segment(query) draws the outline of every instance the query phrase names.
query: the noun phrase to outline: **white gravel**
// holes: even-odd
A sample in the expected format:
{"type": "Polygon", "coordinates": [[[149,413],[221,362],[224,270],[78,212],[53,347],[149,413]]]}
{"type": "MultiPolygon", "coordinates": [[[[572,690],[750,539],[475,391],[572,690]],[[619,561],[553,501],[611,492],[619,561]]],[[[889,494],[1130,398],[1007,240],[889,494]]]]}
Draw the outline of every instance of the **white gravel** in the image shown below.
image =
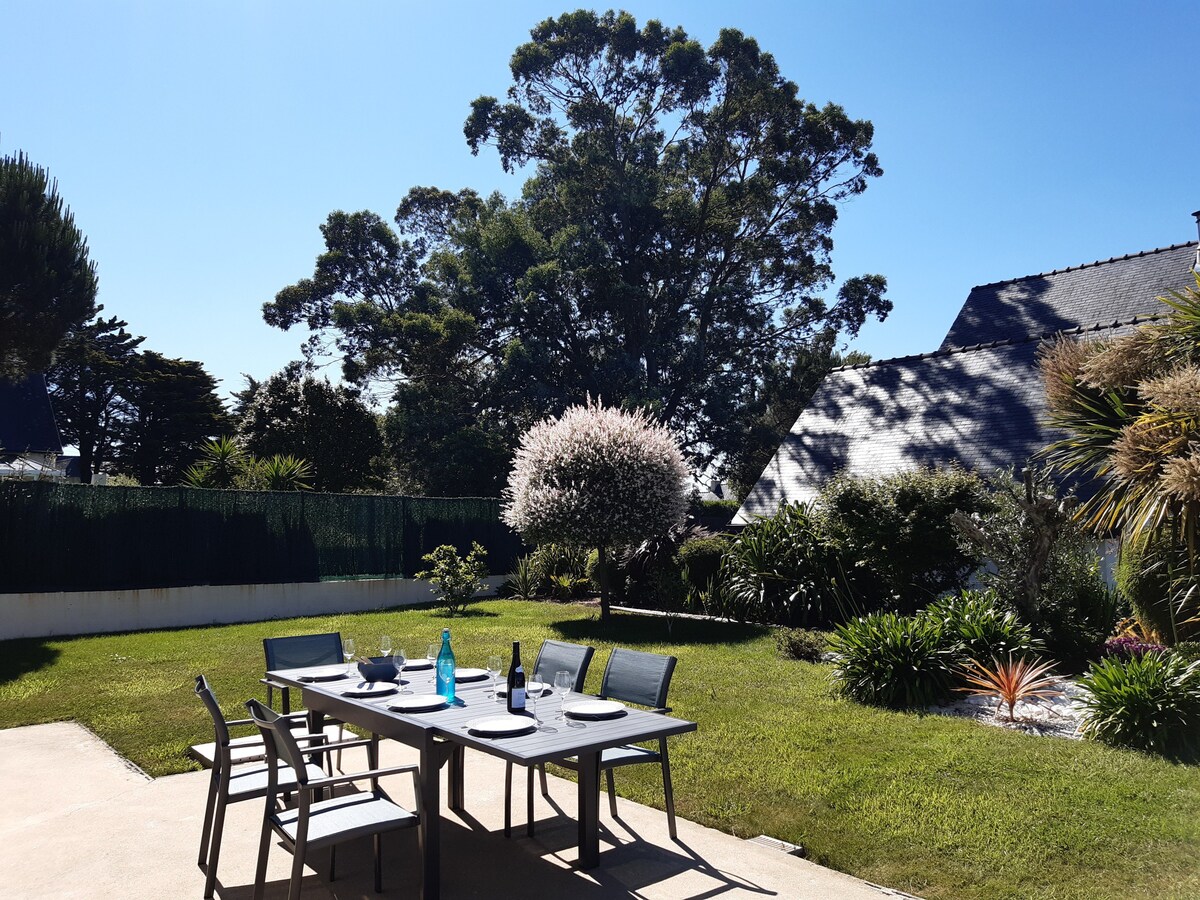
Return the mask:
{"type": "Polygon", "coordinates": [[[1082,706],[1079,700],[1084,691],[1070,679],[1061,679],[1055,685],[1061,692],[1053,697],[1031,701],[1018,702],[1015,712],[1015,721],[1009,722],[1007,703],[997,716],[999,701],[994,697],[964,695],[947,705],[930,707],[930,713],[971,718],[981,723],[1020,731],[1033,735],[1080,739],[1079,728],[1082,717],[1082,706]]]}

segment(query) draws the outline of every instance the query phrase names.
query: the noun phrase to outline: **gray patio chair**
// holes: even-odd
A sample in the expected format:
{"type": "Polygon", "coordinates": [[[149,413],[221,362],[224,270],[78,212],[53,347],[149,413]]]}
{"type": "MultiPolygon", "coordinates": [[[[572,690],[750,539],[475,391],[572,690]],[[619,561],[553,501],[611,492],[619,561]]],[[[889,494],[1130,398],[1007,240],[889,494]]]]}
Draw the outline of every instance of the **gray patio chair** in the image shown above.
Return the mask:
{"type": "MultiPolygon", "coordinates": [[[[595,651],[593,647],[547,639],[543,642],[532,669],[533,676],[529,679],[552,684],[556,672],[565,671],[572,673],[572,690],[579,692],[583,690],[589,666],[595,651]]],[[[511,790],[513,762],[506,762],[505,789],[505,836],[511,836],[511,790]]],[[[533,783],[534,768],[529,766],[527,782],[527,835],[534,836],[533,816],[533,783]]],[[[548,796],[548,789],[545,765],[540,763],[537,767],[540,774],[542,796],[548,796]]]]}
{"type": "MultiPolygon", "coordinates": [[[[212,747],[209,765],[211,773],[198,860],[198,864],[206,873],[204,898],[212,898],[214,891],[226,809],[229,804],[267,796],[269,764],[253,765],[248,763],[263,762],[267,756],[266,744],[260,733],[247,738],[230,738],[230,727],[254,725],[253,720],[225,720],[205,676],[199,674],[195,680],[195,692],[204,704],[212,719],[214,730],[214,743],[200,747],[212,747]]],[[[306,746],[306,753],[328,752],[334,745],[325,743],[326,736],[295,733],[295,728],[304,726],[304,721],[291,716],[279,719],[293,735],[293,740],[306,746]]],[[[281,769],[278,775],[279,790],[291,792],[298,788],[292,771],[281,769]]],[[[320,777],[325,774],[318,766],[307,764],[308,774],[320,777]]],[[[371,743],[364,740],[351,742],[355,745],[371,743]]]]}
{"type": "MultiPolygon", "coordinates": [[[[603,678],[599,697],[649,707],[651,712],[666,714],[672,711],[666,704],[670,683],[677,661],[676,657],[615,648],[610,656],[603,678]]],[[[670,838],[677,839],[677,834],[667,741],[666,737],[658,739],[658,750],[652,750],[636,745],[628,745],[602,750],[599,766],[606,776],[611,816],[618,817],[613,770],[620,767],[645,763],[659,763],[661,767],[670,838]]],[[[555,762],[565,768],[578,770],[578,760],[574,757],[555,762]]]]}
{"type": "MultiPolygon", "coordinates": [[[[339,632],[268,638],[262,640],[267,671],[345,664],[340,633],[339,632]]],[[[290,693],[289,686],[265,677],[259,681],[267,686],[267,707],[273,708],[273,691],[279,689],[282,714],[291,714],[290,693]]],[[[337,741],[345,741],[344,724],[335,721],[337,741]]],[[[336,767],[341,770],[342,760],[340,750],[336,759],[336,767]]]]}
{"type": "MultiPolygon", "coordinates": [[[[330,881],[335,878],[336,844],[371,834],[373,841],[376,893],[382,892],[381,833],[415,827],[419,823],[420,803],[419,767],[413,764],[329,777],[307,765],[305,759],[306,749],[301,749],[283,717],[256,700],[249,700],[246,705],[253,720],[260,728],[267,747],[268,771],[267,795],[254,888],[254,900],[263,900],[272,830],[293,854],[288,900],[299,900],[304,866],[309,849],[330,848],[330,881]],[[378,785],[378,778],[407,772],[412,774],[417,812],[411,812],[393,801],[378,785]],[[283,808],[276,802],[283,787],[280,773],[287,769],[279,763],[290,766],[299,789],[297,807],[290,809],[283,808]],[[372,784],[369,791],[335,795],[334,787],[366,779],[372,784]],[[329,788],[330,798],[313,801],[313,794],[329,788]]],[[[371,753],[372,765],[377,756],[371,753]]]]}

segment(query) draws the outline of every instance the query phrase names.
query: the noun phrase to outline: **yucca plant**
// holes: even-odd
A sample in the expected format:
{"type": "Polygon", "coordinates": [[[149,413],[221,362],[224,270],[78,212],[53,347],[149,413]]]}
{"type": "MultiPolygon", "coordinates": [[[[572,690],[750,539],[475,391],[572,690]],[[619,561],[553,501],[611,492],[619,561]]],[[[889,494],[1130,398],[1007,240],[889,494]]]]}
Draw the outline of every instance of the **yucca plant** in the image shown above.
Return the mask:
{"type": "Polygon", "coordinates": [[[1155,753],[1171,758],[1195,759],[1200,748],[1200,662],[1189,663],[1175,653],[1148,653],[1131,659],[1107,658],[1096,664],[1079,682],[1086,692],[1083,699],[1085,709],[1082,730],[1083,736],[1112,745],[1155,753]]]}
{"type": "Polygon", "coordinates": [[[276,455],[258,462],[257,473],[266,490],[279,491],[296,491],[311,490],[313,473],[308,462],[290,455],[276,455]]]}
{"type": "Polygon", "coordinates": [[[967,661],[962,668],[961,675],[967,686],[958,689],[975,696],[994,696],[998,698],[997,715],[1005,704],[1008,708],[1008,721],[1015,721],[1015,703],[1029,700],[1053,697],[1061,693],[1055,676],[1049,674],[1056,663],[1052,661],[1037,661],[1031,658],[1009,656],[1005,662],[993,657],[990,666],[973,659],[967,661]]]}
{"type": "Polygon", "coordinates": [[[519,558],[515,562],[514,569],[504,584],[503,589],[506,594],[517,599],[526,600],[535,599],[542,580],[541,575],[530,554],[519,558]]]}

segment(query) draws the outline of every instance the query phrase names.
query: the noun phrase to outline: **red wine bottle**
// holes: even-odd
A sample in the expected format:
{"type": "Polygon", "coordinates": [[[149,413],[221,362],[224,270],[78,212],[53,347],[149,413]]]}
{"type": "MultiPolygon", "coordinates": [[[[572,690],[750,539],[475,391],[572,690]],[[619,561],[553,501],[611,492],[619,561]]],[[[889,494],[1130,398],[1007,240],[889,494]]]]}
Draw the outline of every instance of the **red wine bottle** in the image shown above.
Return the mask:
{"type": "Polygon", "coordinates": [[[526,679],[520,657],[520,647],[519,642],[513,641],[512,663],[507,676],[507,709],[510,714],[524,714],[526,706],[526,679]]]}

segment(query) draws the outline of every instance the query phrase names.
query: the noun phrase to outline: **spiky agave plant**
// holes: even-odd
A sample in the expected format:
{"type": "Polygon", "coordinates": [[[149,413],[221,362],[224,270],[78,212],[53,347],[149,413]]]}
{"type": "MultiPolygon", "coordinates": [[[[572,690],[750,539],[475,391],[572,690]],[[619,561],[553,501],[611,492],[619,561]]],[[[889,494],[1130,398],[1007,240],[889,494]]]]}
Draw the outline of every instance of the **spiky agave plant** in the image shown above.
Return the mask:
{"type": "Polygon", "coordinates": [[[958,690],[977,696],[997,696],[1000,702],[997,713],[1004,704],[1008,705],[1008,721],[1015,721],[1015,704],[1025,700],[1047,698],[1058,695],[1062,691],[1056,686],[1058,678],[1049,674],[1056,664],[1053,660],[1039,661],[1026,657],[1015,657],[1011,655],[1003,662],[993,657],[991,667],[972,658],[963,665],[961,675],[967,684],[958,690]]]}

